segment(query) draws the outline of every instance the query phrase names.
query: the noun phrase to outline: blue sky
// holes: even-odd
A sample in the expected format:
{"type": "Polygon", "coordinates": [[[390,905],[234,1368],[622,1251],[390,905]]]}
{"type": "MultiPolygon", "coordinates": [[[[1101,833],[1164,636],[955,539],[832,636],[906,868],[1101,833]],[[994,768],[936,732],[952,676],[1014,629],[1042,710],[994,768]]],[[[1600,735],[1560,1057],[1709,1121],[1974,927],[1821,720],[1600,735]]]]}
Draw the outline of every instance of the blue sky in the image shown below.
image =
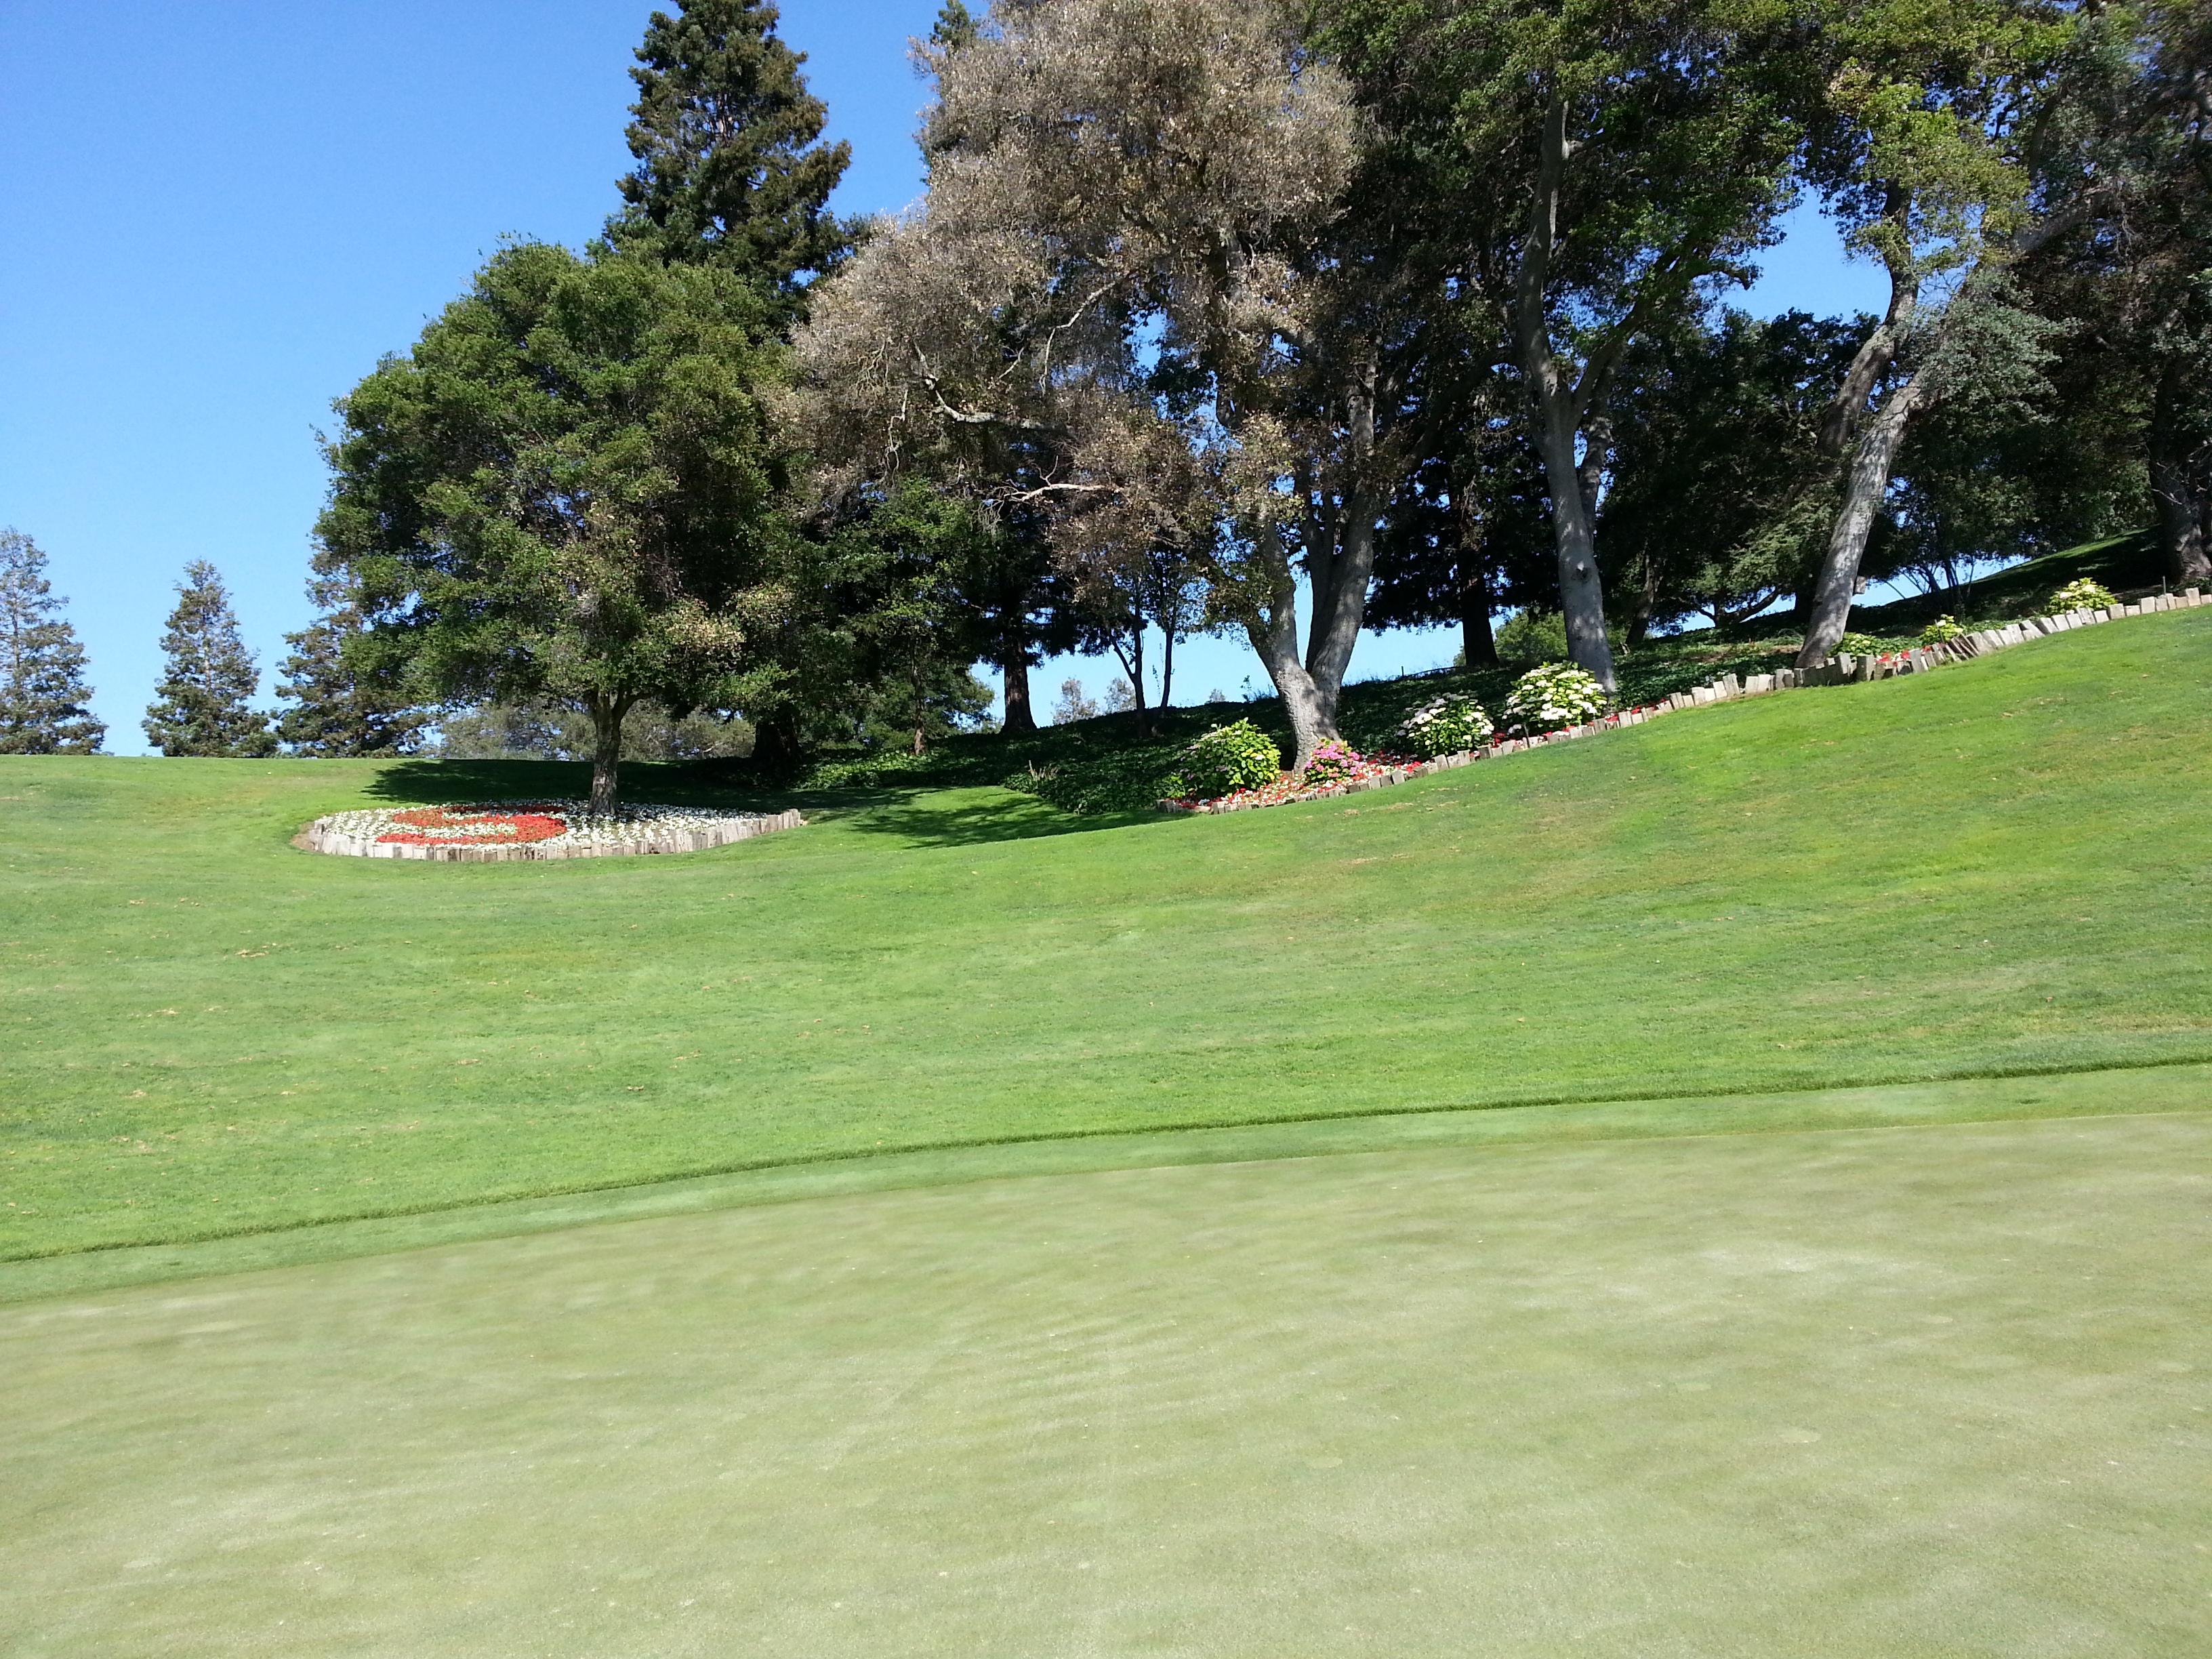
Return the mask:
{"type": "MultiPolygon", "coordinates": [[[[0,519],[37,539],[87,647],[111,750],[143,752],[139,721],[159,672],[158,638],[184,563],[204,556],[221,568],[268,684],[287,630],[304,624],[307,535],[325,485],[315,439],[331,404],[387,352],[403,350],[505,234],[580,242],[596,231],[617,199],[631,56],[653,5],[605,0],[237,0],[189,7],[170,0],[5,0],[0,23],[0,519]]],[[[923,93],[906,58],[908,37],[927,31],[939,0],[785,0],[784,27],[854,157],[838,202],[847,212],[896,209],[920,189],[911,133],[923,93]]],[[[1752,309],[1839,311],[1874,303],[1873,272],[1845,263],[1819,220],[1803,215],[1746,303],[1752,309]]],[[[1265,679],[1240,641],[1202,641],[1178,653],[1177,702],[1265,679]]],[[[1455,641],[1442,633],[1369,636],[1353,665],[1360,678],[1449,661],[1455,641]]],[[[1048,664],[1035,678],[1042,703],[1071,672],[1097,690],[1117,672],[1098,661],[1048,664]]]]}

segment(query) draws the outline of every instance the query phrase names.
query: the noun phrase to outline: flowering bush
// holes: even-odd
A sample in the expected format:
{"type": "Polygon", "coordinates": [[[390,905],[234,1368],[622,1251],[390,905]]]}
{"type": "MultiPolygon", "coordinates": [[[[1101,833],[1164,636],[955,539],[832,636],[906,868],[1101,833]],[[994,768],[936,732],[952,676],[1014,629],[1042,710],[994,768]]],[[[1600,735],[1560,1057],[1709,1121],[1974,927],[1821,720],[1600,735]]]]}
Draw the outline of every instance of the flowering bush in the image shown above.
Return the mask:
{"type": "Polygon", "coordinates": [[[2059,588],[2048,601],[2046,614],[2059,614],[2075,611],[2089,611],[2114,608],[2118,604],[2114,595],[2105,586],[2093,580],[2082,578],[2059,588]]]}
{"type": "Polygon", "coordinates": [[[1838,639],[1836,648],[1838,652],[1850,654],[1855,657],[1867,657],[1879,655],[1882,649],[1881,641],[1872,636],[1855,632],[1846,632],[1838,639]]]}
{"type": "Polygon", "coordinates": [[[1357,775],[1364,764],[1364,757],[1340,740],[1331,738],[1318,744],[1303,774],[1304,781],[1309,787],[1320,787],[1344,782],[1357,775]]]}
{"type": "Polygon", "coordinates": [[[1924,646],[1949,642],[1966,636],[1970,630],[1947,613],[1924,627],[1919,636],[1919,643],[1924,646]]]}
{"type": "Polygon", "coordinates": [[[1479,702],[1464,694],[1449,694],[1434,700],[1412,713],[1394,733],[1401,747],[1421,758],[1431,758],[1474,749],[1486,744],[1493,733],[1493,723],[1479,702]]]}
{"type": "Polygon", "coordinates": [[[1571,663],[1559,662],[1543,665],[1522,675],[1515,684],[1503,710],[1508,724],[1528,731],[1546,731],[1583,723],[1604,713],[1608,699],[1601,684],[1589,673],[1571,663]]]}
{"type": "Polygon", "coordinates": [[[1247,718],[1204,733],[1186,748],[1179,774],[1169,782],[1179,798],[1209,799],[1273,782],[1281,770],[1281,757],[1274,741],[1247,718]]]}

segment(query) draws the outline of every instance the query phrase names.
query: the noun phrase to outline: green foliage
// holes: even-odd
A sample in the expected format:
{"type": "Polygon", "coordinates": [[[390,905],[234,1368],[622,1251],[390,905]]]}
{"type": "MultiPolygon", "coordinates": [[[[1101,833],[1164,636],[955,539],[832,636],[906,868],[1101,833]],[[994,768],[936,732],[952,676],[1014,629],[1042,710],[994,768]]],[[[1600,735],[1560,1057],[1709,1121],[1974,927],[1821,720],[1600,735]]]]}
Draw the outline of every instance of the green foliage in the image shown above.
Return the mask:
{"type": "Polygon", "coordinates": [[[1493,723],[1479,700],[1462,694],[1448,694],[1425,703],[1401,723],[1394,734],[1395,746],[1420,757],[1430,758],[1470,750],[1487,743],[1494,731],[1493,723]]]}
{"type": "MultiPolygon", "coordinates": [[[[1700,611],[1722,626],[1739,625],[1780,596],[1808,584],[1825,548],[1833,499],[1834,459],[1821,445],[1820,420],[1836,384],[1867,335],[1872,319],[1816,319],[1801,311],[1763,320],[1731,309],[1712,323],[1691,316],[1659,330],[1626,352],[1607,409],[1613,429],[1610,482],[1602,502],[1599,534],[1613,604],[1644,627],[1663,626],[1700,611]]],[[[1566,655],[1563,641],[1547,657],[1566,655]]]]}
{"type": "Polygon", "coordinates": [[[409,356],[389,359],[339,404],[342,430],[327,452],[336,478],[318,529],[328,570],[351,581],[369,633],[347,650],[362,672],[393,678],[426,702],[562,702],[616,727],[630,704],[650,698],[673,710],[738,707],[786,677],[772,652],[787,603],[788,527],[778,509],[783,454],[769,435],[763,399],[782,372],[753,289],[723,271],[526,243],[504,248],[479,273],[471,292],[429,325],[409,356]]]}
{"type": "Polygon", "coordinates": [[[1156,745],[1103,752],[1090,757],[1036,767],[1010,776],[1004,781],[1006,788],[1034,796],[1066,811],[1085,814],[1115,815],[1152,811],[1160,801],[1183,798],[1185,792],[1183,777],[1176,769],[1176,756],[1163,753],[1156,745]]]}
{"type": "Polygon", "coordinates": [[[433,715],[408,698],[388,668],[381,674],[367,665],[359,644],[349,659],[348,643],[362,640],[367,630],[352,582],[341,575],[317,575],[308,582],[309,595],[324,611],[307,629],[285,635],[293,650],[281,664],[277,696],[295,705],[279,713],[275,733],[291,754],[313,757],[356,757],[414,752],[433,715]]]}
{"type": "Polygon", "coordinates": [[[851,247],[854,231],[826,210],[828,199],[850,161],[848,143],[820,143],[827,112],[799,72],[804,59],[776,35],[777,8],[767,0],[680,0],[676,14],[653,14],[631,75],[639,92],[626,138],[637,166],[619,182],[626,206],[607,228],[617,246],[670,262],[711,262],[759,288],[781,317],[802,309],[806,283],[833,268],[851,247]]]}
{"type": "Polygon", "coordinates": [[[1921,630],[1917,639],[1922,645],[1932,645],[1948,642],[1966,636],[1970,630],[1947,613],[1930,623],[1921,630]]]}
{"type": "Polygon", "coordinates": [[[1516,680],[1503,710],[1508,726],[1534,734],[1586,722],[1606,712],[1608,699],[1603,687],[1591,674],[1570,662],[1553,662],[1533,669],[1516,680]]]}
{"type": "Polygon", "coordinates": [[[2118,603],[2110,590],[2094,580],[2081,578],[2069,583],[2052,592],[2047,603],[2046,614],[2057,614],[2075,611],[2110,609],[2118,603]]]}
{"type": "MultiPolygon", "coordinates": [[[[549,702],[519,706],[500,705],[449,712],[439,717],[435,754],[450,759],[536,758],[580,762],[592,758],[596,737],[588,720],[574,710],[549,702]]],[[[623,724],[621,757],[623,761],[675,762],[744,757],[753,752],[754,729],[744,720],[724,720],[700,711],[678,718],[649,700],[633,708],[623,724]]]]}
{"type": "Polygon", "coordinates": [[[1179,769],[1177,798],[1215,799],[1240,789],[1258,787],[1275,781],[1281,772],[1281,754],[1274,740],[1247,718],[1206,732],[1185,748],[1179,769]]]}
{"type": "Polygon", "coordinates": [[[162,641],[166,671],[143,723],[147,737],[167,757],[262,757],[276,753],[276,741],[267,716],[250,707],[259,684],[255,659],[239,637],[236,622],[216,567],[203,560],[189,563],[162,641]]]}
{"type": "Polygon", "coordinates": [[[1526,669],[1566,658],[1568,647],[1564,618],[1559,613],[1523,607],[1496,629],[1495,640],[1499,661],[1507,666],[1526,669]]]}
{"type": "Polygon", "coordinates": [[[1875,637],[1860,632],[1846,632],[1837,641],[1837,652],[1860,657],[1876,655],[1883,649],[1882,642],[1875,637]]]}
{"type": "Polygon", "coordinates": [[[0,529],[0,754],[87,754],[99,751],[106,727],[87,708],[92,692],[84,678],[86,655],[45,575],[46,556],[30,538],[12,529],[0,529]]]}

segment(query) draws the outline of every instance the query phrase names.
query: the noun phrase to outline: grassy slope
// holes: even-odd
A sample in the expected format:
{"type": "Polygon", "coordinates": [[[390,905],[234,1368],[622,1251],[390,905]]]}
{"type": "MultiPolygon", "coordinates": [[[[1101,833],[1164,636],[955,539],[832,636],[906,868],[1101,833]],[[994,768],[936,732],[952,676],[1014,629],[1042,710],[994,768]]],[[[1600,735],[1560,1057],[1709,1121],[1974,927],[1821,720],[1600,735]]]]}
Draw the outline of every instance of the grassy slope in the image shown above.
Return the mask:
{"type": "Polygon", "coordinates": [[[1449,1105],[1769,1090],[2212,1057],[2212,812],[2206,690],[2212,617],[2196,611],[2069,635],[1940,675],[1739,704],[1364,798],[1229,818],[1101,828],[998,789],[875,795],[805,830],[688,860],[441,868],[312,858],[285,845],[301,820],[372,793],[545,790],[553,768],[460,770],[297,763],[0,761],[9,817],[0,848],[0,1255],[167,1240],[901,1146],[1449,1105]]]}
{"type": "Polygon", "coordinates": [[[2190,1116],[1419,1152],[1080,1176],[855,1197],[568,1231],[0,1311],[9,1487],[0,1525],[0,1646],[33,1656],[822,1655],[1518,1656],[2176,1659],[2206,1652],[2212,1291],[2204,1261],[2212,1116],[2190,1116]]]}

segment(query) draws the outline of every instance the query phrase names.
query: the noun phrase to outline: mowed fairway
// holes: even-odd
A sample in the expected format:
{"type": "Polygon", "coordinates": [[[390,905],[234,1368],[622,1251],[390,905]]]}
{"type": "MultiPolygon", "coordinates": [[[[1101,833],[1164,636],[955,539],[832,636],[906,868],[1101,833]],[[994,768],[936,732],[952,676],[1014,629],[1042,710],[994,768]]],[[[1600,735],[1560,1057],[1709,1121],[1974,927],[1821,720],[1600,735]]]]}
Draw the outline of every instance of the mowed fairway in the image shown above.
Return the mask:
{"type": "Polygon", "coordinates": [[[1937,675],[1730,705],[1358,799],[1223,818],[1103,827],[994,789],[834,800],[810,828],[690,858],[499,866],[397,866],[300,854],[287,841],[307,817],[354,801],[453,789],[575,787],[574,773],[297,763],[0,760],[0,1257],[176,1241],[918,1146],[1454,1106],[1704,1095],[2212,1059],[2212,614],[2192,611],[2066,635],[1937,675]]]}
{"type": "Polygon", "coordinates": [[[1224,1656],[2176,1656],[2211,1649],[2212,1115],[2180,1115],[1506,1148],[1460,1147],[989,1182],[608,1225],[0,1310],[9,1498],[0,1519],[0,1644],[10,1655],[1224,1656]]]}

